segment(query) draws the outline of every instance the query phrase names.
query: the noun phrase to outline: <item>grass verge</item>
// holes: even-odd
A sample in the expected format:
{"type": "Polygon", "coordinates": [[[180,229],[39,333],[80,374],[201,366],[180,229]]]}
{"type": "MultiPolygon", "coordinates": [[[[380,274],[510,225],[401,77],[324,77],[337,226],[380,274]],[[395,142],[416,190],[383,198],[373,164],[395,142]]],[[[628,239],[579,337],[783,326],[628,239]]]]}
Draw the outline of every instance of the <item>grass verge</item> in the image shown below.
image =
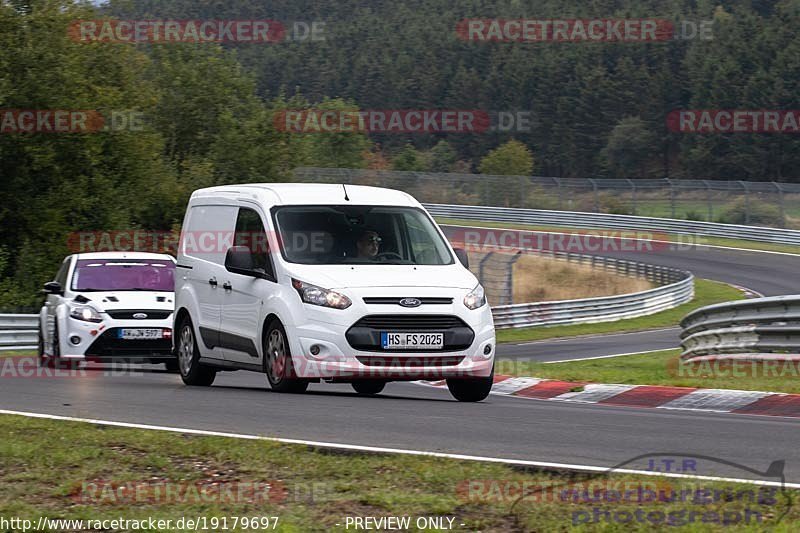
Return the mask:
{"type": "Polygon", "coordinates": [[[800,364],[771,362],[764,363],[746,362],[685,363],[679,360],[680,349],[674,349],[655,352],[608,358],[548,364],[529,361],[499,360],[495,371],[499,374],[529,376],[567,381],[623,384],[658,385],[699,388],[711,388],[800,394],[800,364]]]}
{"type": "Polygon", "coordinates": [[[29,351],[4,351],[0,352],[0,358],[5,357],[33,357],[37,356],[36,351],[29,351]]]}
{"type": "Polygon", "coordinates": [[[745,295],[741,291],[727,284],[708,280],[695,279],[695,297],[692,301],[672,309],[660,312],[652,315],[611,322],[545,327],[538,327],[497,330],[497,342],[517,342],[543,340],[553,338],[620,332],[637,331],[676,326],[686,314],[698,308],[716,303],[743,299],[745,295]]]}
{"type": "MultiPolygon", "coordinates": [[[[774,492],[771,501],[716,498],[712,502],[614,500],[609,491],[649,489],[672,491],[717,490],[724,493],[762,493],[752,485],[620,475],[599,475],[526,472],[500,465],[424,457],[330,453],[302,446],[217,437],[206,437],[0,415],[0,495],[0,517],[30,519],[35,525],[40,517],[82,520],[126,519],[131,520],[197,518],[228,518],[228,531],[247,530],[232,527],[233,517],[279,517],[276,531],[345,531],[347,517],[410,516],[410,530],[417,531],[416,518],[429,516],[453,518],[453,531],[568,531],[584,521],[581,531],[648,531],[672,514],[677,531],[792,531],[800,513],[792,504],[798,492],[774,492]],[[268,498],[252,504],[249,491],[224,493],[235,484],[269,485],[268,498]],[[582,492],[589,489],[602,491],[599,503],[594,497],[563,496],[564,489],[582,492]],[[612,513],[593,524],[595,507],[612,513]],[[747,526],[741,521],[746,508],[758,514],[758,521],[751,515],[747,526]],[[739,517],[739,523],[722,525],[723,517],[739,517]],[[616,512],[627,514],[627,523],[617,523],[616,512]],[[639,522],[629,516],[641,509],[639,522]],[[128,492],[121,487],[137,487],[128,492]],[[176,487],[171,493],[164,487],[176,487]]],[[[158,530],[178,530],[175,526],[158,530]]]]}
{"type": "MultiPolygon", "coordinates": [[[[786,245],[753,241],[741,239],[731,239],[698,235],[670,234],[657,232],[660,239],[665,239],[676,243],[717,246],[755,250],[800,254],[800,246],[786,245]]],[[[614,231],[618,232],[622,230],[596,228],[592,229],[556,226],[531,225],[466,219],[458,219],[439,217],[435,217],[436,222],[443,225],[456,225],[527,230],[537,231],[572,232],[614,231]]]]}

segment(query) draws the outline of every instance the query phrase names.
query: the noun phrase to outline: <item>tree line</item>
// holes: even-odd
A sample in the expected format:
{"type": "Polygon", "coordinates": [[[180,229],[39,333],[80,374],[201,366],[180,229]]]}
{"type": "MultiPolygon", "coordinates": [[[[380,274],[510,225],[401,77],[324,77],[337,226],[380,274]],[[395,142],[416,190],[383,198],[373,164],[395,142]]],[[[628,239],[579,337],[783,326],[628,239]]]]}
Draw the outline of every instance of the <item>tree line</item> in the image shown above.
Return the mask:
{"type": "Polygon", "coordinates": [[[670,132],[665,119],[674,109],[798,109],[800,0],[691,0],[525,1],[373,0],[311,1],[113,0],[100,8],[85,0],[8,0],[0,4],[0,110],[91,110],[107,117],[132,112],[144,126],[84,134],[0,133],[0,228],[0,306],[36,303],[38,286],[52,276],[73,232],[137,228],[167,230],[179,227],[188,195],[197,188],[224,183],[287,180],[296,166],[371,168],[608,178],[656,177],[797,181],[800,146],[798,136],[773,134],[698,135],[670,132]],[[459,21],[471,18],[616,18],[712,21],[713,38],[644,43],[519,43],[466,41],[455,32],[459,21]],[[296,134],[276,128],[275,119],[282,111],[301,109],[463,109],[528,113],[531,127],[516,131],[488,131],[477,134],[400,134],[378,133],[296,134]],[[74,21],[105,17],[129,19],[270,19],[283,21],[291,31],[294,22],[324,22],[323,39],[271,43],[175,44],[129,44],[75,41],[69,30],[74,21]]]}

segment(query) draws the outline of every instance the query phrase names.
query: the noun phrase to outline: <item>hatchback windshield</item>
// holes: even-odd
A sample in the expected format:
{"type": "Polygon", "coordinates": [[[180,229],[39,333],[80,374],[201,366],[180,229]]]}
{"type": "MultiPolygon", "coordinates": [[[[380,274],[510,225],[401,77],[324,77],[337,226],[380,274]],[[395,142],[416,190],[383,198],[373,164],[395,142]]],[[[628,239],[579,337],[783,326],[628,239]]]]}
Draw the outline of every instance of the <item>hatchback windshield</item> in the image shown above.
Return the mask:
{"type": "Polygon", "coordinates": [[[420,209],[408,207],[368,206],[287,206],[274,209],[283,257],[289,262],[305,264],[397,264],[420,265],[448,265],[454,262],[447,245],[427,215],[420,209]]]}
{"type": "Polygon", "coordinates": [[[100,291],[146,291],[169,292],[174,291],[174,278],[175,264],[169,261],[131,260],[78,260],[72,280],[72,290],[85,292],[100,291]]]}

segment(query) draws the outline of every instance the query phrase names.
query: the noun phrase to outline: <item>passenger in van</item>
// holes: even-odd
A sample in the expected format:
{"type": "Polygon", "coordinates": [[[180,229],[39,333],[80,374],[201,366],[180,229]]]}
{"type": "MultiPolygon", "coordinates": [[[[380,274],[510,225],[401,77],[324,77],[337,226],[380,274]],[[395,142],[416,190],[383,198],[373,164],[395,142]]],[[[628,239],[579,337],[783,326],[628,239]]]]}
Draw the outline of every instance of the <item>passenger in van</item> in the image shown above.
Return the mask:
{"type": "Polygon", "coordinates": [[[376,231],[368,230],[362,233],[357,242],[357,258],[364,259],[375,260],[379,252],[379,247],[382,240],[376,231]]]}

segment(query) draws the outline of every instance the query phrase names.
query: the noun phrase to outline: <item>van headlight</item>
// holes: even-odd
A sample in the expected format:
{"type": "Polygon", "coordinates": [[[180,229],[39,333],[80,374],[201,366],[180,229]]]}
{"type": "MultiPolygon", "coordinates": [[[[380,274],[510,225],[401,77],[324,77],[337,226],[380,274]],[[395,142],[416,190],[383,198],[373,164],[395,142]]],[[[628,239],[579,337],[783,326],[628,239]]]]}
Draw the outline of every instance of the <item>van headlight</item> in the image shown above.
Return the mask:
{"type": "Polygon", "coordinates": [[[351,300],[346,296],[331,290],[326,289],[294,279],[292,279],[292,286],[296,289],[304,303],[338,309],[346,309],[352,304],[351,300]]]}
{"type": "Polygon", "coordinates": [[[91,306],[80,305],[78,306],[71,307],[70,312],[70,317],[79,320],[89,322],[98,323],[103,321],[103,319],[99,312],[91,306]]]}
{"type": "Polygon", "coordinates": [[[484,288],[479,284],[473,289],[465,296],[463,301],[465,306],[470,309],[474,310],[479,308],[486,304],[486,300],[484,288]]]}

